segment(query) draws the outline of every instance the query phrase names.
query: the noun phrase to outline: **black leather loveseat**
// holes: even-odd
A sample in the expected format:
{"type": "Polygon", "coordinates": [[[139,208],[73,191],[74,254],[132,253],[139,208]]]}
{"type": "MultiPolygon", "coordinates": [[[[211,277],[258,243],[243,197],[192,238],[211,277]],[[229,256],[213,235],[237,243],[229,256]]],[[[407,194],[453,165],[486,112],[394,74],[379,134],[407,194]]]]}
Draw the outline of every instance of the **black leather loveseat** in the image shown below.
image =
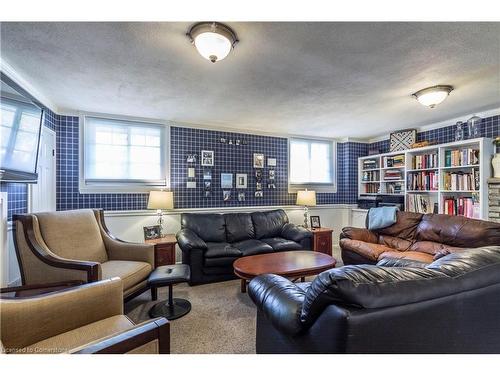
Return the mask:
{"type": "Polygon", "coordinates": [[[311,283],[295,284],[276,275],[263,275],[251,280],[249,287],[249,295],[258,307],[256,347],[258,353],[500,353],[500,246],[492,246],[451,253],[429,264],[409,260],[385,258],[376,265],[352,265],[326,271],[317,276],[311,283]]]}
{"type": "Polygon", "coordinates": [[[311,248],[311,234],[308,230],[288,222],[288,218],[283,209],[263,212],[219,214],[182,214],[181,221],[181,229],[177,234],[177,240],[182,252],[182,262],[191,266],[191,285],[232,279],[236,277],[233,272],[233,262],[237,259],[244,256],[280,251],[301,250],[307,250],[311,248]]]}

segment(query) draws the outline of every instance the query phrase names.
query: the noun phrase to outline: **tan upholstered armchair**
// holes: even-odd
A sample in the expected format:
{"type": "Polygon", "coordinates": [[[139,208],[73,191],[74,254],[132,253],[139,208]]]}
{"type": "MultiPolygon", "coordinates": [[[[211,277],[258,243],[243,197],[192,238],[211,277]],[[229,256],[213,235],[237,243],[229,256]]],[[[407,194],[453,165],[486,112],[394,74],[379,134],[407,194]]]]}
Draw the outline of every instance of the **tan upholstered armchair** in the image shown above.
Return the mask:
{"type": "Polygon", "coordinates": [[[136,325],[123,314],[123,282],[118,278],[114,278],[33,297],[6,299],[0,299],[0,323],[1,349],[3,353],[35,354],[80,353],[84,354],[99,353],[107,354],[118,353],[170,353],[169,322],[164,318],[153,319],[136,325]]]}
{"type": "Polygon", "coordinates": [[[15,244],[23,285],[41,284],[72,280],[81,280],[87,283],[119,276],[123,281],[123,297],[128,300],[147,290],[147,278],[154,268],[154,245],[129,243],[117,239],[110,234],[105,225],[103,210],[82,209],[80,210],[38,213],[14,216],[15,226],[15,244]]]}

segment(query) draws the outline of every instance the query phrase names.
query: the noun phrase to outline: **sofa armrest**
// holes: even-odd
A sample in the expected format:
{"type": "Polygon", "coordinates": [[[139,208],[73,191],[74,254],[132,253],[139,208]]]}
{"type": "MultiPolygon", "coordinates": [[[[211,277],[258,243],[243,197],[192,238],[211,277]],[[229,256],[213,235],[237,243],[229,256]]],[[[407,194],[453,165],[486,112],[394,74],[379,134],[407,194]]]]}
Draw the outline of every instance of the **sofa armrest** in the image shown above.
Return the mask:
{"type": "Polygon", "coordinates": [[[344,227],[340,235],[340,240],[345,238],[365,242],[377,244],[378,242],[378,235],[370,230],[364,228],[348,227],[344,227]]]}
{"type": "Polygon", "coordinates": [[[134,243],[121,240],[112,235],[105,224],[103,210],[94,210],[94,214],[98,223],[105,246],[108,256],[110,260],[117,260],[136,261],[149,263],[154,269],[154,245],[150,244],[134,243]]]}
{"type": "Polygon", "coordinates": [[[93,342],[73,350],[69,353],[76,354],[121,354],[125,353],[136,354],[170,354],[170,323],[164,318],[157,318],[141,323],[130,329],[125,331],[93,342]]]}
{"type": "Polygon", "coordinates": [[[121,279],[114,278],[67,289],[63,291],[45,294],[35,297],[0,300],[2,341],[6,348],[22,348],[43,340],[109,317],[123,314],[123,284],[121,279]]]}
{"type": "Polygon", "coordinates": [[[414,260],[401,258],[394,258],[386,257],[377,262],[376,266],[387,267],[402,267],[421,268],[425,268],[429,263],[422,262],[414,260]]]}
{"type": "Polygon", "coordinates": [[[196,233],[191,230],[187,229],[181,229],[176,235],[177,241],[179,246],[183,252],[192,250],[193,249],[200,249],[205,250],[207,249],[207,245],[196,233]]]}
{"type": "Polygon", "coordinates": [[[267,274],[259,276],[251,280],[248,290],[249,295],[258,308],[260,309],[273,325],[277,329],[287,334],[295,335],[301,332],[304,327],[303,326],[300,319],[305,292],[291,281],[278,275],[267,274]]]}
{"type": "Polygon", "coordinates": [[[296,242],[301,242],[303,239],[312,237],[312,233],[308,230],[306,228],[290,223],[286,223],[283,227],[280,235],[286,239],[296,242]]]}

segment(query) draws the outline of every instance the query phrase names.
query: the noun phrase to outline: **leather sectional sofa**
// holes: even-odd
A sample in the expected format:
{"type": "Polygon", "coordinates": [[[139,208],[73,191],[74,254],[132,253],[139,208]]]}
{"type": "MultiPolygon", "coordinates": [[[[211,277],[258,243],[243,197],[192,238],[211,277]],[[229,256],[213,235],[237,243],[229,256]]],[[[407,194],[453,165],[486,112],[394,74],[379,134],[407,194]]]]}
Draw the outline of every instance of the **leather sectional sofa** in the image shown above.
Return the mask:
{"type": "Polygon", "coordinates": [[[351,265],[326,271],[317,276],[311,283],[296,284],[277,275],[262,275],[255,278],[249,283],[249,295],[258,307],[257,318],[256,349],[260,353],[500,353],[500,304],[498,298],[500,294],[500,245],[451,253],[429,264],[405,259],[384,258],[378,265],[351,265]]]}
{"type": "Polygon", "coordinates": [[[362,228],[347,227],[342,230],[340,237],[340,246],[342,250],[342,257],[344,264],[375,264],[380,260],[386,258],[396,258],[407,259],[430,263],[442,256],[452,252],[460,251],[466,248],[473,248],[492,245],[500,245],[500,224],[486,221],[470,219],[464,217],[436,214],[421,214],[406,212],[397,212],[397,222],[392,226],[375,231],[362,228]]]}
{"type": "Polygon", "coordinates": [[[182,262],[191,266],[191,278],[190,285],[233,279],[236,277],[233,272],[233,262],[240,257],[279,251],[302,250],[311,249],[311,232],[299,226],[289,223],[286,213],[282,210],[274,210],[263,212],[219,214],[182,214],[181,221],[181,229],[177,234],[178,244],[182,251],[182,262]]]}

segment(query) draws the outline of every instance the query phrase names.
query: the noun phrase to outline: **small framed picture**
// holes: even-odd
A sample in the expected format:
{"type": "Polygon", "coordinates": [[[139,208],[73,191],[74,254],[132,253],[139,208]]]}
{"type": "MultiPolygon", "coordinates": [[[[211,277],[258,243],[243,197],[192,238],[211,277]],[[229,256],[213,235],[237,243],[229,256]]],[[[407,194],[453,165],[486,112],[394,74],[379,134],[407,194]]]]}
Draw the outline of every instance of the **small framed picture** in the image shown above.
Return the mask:
{"type": "Polygon", "coordinates": [[[238,201],[242,202],[245,201],[245,192],[239,192],[238,195],[238,201]]]}
{"type": "Polygon", "coordinates": [[[195,168],[191,167],[189,167],[188,170],[188,178],[195,178],[195,168]]]}
{"type": "Polygon", "coordinates": [[[211,169],[205,169],[203,173],[203,179],[206,180],[211,180],[212,178],[212,173],[211,169]]]}
{"type": "Polygon", "coordinates": [[[310,216],[311,229],[312,228],[321,228],[320,219],[320,217],[318,216],[310,216]]]}
{"type": "Polygon", "coordinates": [[[275,178],[275,171],[274,169],[270,169],[269,172],[269,178],[270,180],[274,180],[275,178]]]}
{"type": "Polygon", "coordinates": [[[262,183],[260,182],[256,182],[256,190],[262,190],[262,183]]]}
{"type": "Polygon", "coordinates": [[[260,182],[262,179],[263,174],[261,169],[256,169],[255,171],[255,175],[256,181],[260,182]]]}
{"type": "Polygon", "coordinates": [[[277,164],[277,159],[275,158],[268,158],[267,161],[267,165],[270,167],[275,167],[277,164]]]}
{"type": "Polygon", "coordinates": [[[276,185],[273,183],[269,183],[268,185],[268,189],[276,189],[276,185]]]}
{"type": "Polygon", "coordinates": [[[264,168],[264,155],[265,154],[255,153],[253,155],[253,167],[256,168],[264,168]]]}
{"type": "Polygon", "coordinates": [[[211,180],[204,180],[204,190],[207,191],[211,190],[211,180]]]}
{"type": "Polygon", "coordinates": [[[186,188],[189,189],[195,189],[197,187],[196,182],[197,181],[187,181],[186,184],[186,188]]]}
{"type": "Polygon", "coordinates": [[[263,191],[261,190],[257,191],[255,191],[255,197],[258,198],[262,198],[263,196],[263,191]]]}
{"type": "Polygon", "coordinates": [[[239,189],[246,189],[247,187],[247,174],[236,174],[236,188],[239,189]]]}
{"type": "Polygon", "coordinates": [[[147,226],[143,227],[144,235],[144,239],[147,240],[152,239],[156,239],[161,237],[161,232],[160,225],[155,225],[153,226],[147,226]]]}
{"type": "Polygon", "coordinates": [[[231,200],[231,191],[229,190],[224,190],[223,193],[223,201],[226,202],[227,202],[231,200]]]}
{"type": "Polygon", "coordinates": [[[188,154],[186,160],[187,163],[196,163],[196,154],[188,154]]]}
{"type": "Polygon", "coordinates": [[[201,165],[204,166],[214,166],[214,151],[204,150],[202,150],[201,153],[201,165]]]}
{"type": "Polygon", "coordinates": [[[231,189],[233,186],[233,174],[231,173],[221,173],[221,188],[231,189]]]}

